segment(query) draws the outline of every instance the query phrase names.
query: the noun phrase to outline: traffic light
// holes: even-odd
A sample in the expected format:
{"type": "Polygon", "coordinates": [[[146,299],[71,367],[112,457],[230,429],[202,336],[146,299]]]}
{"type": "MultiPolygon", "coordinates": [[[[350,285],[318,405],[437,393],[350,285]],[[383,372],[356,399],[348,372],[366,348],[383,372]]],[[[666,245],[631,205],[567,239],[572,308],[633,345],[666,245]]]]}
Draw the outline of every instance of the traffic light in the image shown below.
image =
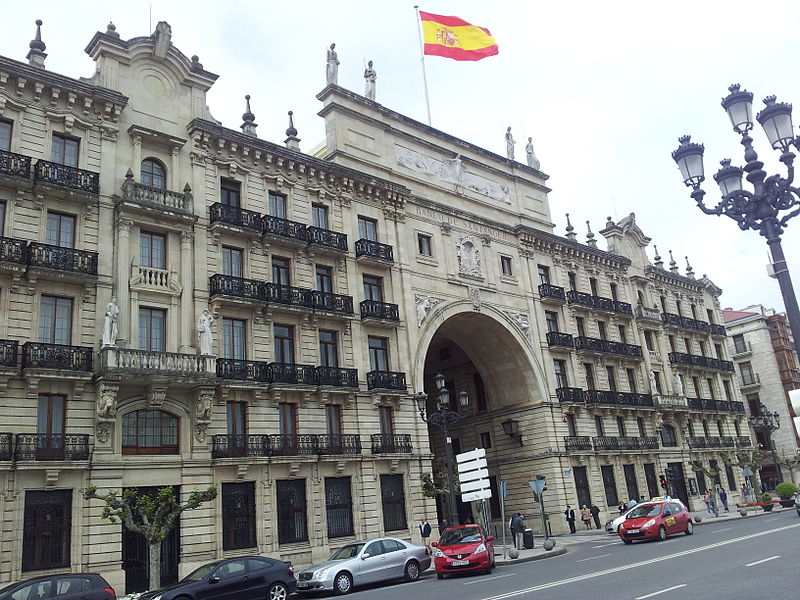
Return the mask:
{"type": "Polygon", "coordinates": [[[667,482],[664,475],[660,475],[659,478],[660,485],[663,489],[667,489],[667,482]]]}

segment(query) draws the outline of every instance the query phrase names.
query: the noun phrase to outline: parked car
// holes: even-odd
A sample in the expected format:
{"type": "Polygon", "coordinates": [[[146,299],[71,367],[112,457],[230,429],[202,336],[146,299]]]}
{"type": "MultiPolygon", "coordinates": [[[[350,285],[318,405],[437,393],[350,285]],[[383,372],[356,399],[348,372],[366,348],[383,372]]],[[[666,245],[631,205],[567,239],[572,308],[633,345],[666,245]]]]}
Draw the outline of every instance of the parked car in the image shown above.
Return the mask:
{"type": "Polygon", "coordinates": [[[453,526],[446,529],[443,533],[439,541],[431,544],[434,548],[434,564],[438,579],[442,579],[445,574],[460,572],[472,572],[477,571],[489,574],[495,565],[494,550],[492,542],[494,536],[487,536],[480,525],[469,524],[453,526]]]}
{"type": "Polygon", "coordinates": [[[65,573],[31,578],[12,584],[0,589],[0,600],[37,600],[56,596],[59,600],[116,600],[116,592],[101,575],[94,573],[65,573]]]}
{"type": "Polygon", "coordinates": [[[797,512],[798,516],[800,516],[800,493],[796,493],[794,497],[794,505],[797,512]]]}
{"type": "Polygon", "coordinates": [[[627,515],[626,519],[619,528],[619,536],[625,544],[631,544],[634,540],[649,539],[664,540],[669,535],[682,532],[690,536],[693,532],[693,525],[692,518],[684,505],[679,501],[670,499],[654,502],[647,502],[636,505],[627,515]]]}
{"type": "Polygon", "coordinates": [[[335,551],[327,561],[300,571],[297,577],[297,589],[298,593],[330,591],[340,594],[346,594],[356,586],[395,579],[403,579],[407,581],[416,581],[422,572],[431,566],[431,558],[428,549],[399,539],[385,537],[351,543],[335,551]]]}
{"type": "Polygon", "coordinates": [[[291,563],[276,559],[258,556],[243,556],[234,558],[212,562],[200,567],[175,584],[162,589],[142,594],[140,600],[190,600],[210,598],[217,600],[285,600],[296,589],[296,582],[291,563]]]}

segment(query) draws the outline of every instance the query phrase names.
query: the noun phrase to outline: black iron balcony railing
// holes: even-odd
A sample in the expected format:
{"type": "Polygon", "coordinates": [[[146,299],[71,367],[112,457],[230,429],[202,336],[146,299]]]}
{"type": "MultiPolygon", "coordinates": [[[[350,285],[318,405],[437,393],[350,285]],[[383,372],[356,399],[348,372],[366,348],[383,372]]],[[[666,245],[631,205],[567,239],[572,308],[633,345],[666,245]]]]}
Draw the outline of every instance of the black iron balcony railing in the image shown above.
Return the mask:
{"type": "Polygon", "coordinates": [[[564,288],[547,283],[543,283],[538,286],[538,290],[540,295],[543,300],[553,300],[563,302],[567,301],[564,288]]]}
{"type": "Polygon", "coordinates": [[[301,223],[280,218],[265,214],[262,218],[262,234],[278,238],[283,238],[297,242],[307,243],[308,237],[307,226],[301,223]]]}
{"type": "Polygon", "coordinates": [[[263,227],[261,214],[257,212],[219,203],[214,203],[209,208],[210,224],[221,223],[238,227],[256,232],[261,233],[263,227]]]}
{"type": "Polygon", "coordinates": [[[720,437],[696,436],[691,436],[687,438],[687,443],[690,448],[694,449],[717,448],[721,448],[722,446],[720,437]]]}
{"type": "Polygon", "coordinates": [[[31,342],[26,342],[22,347],[22,369],[54,369],[92,373],[93,348],[66,345],[31,342]]]}
{"type": "Polygon", "coordinates": [[[351,434],[321,434],[317,436],[317,448],[319,454],[334,455],[340,454],[349,455],[357,455],[362,453],[362,443],[359,435],[351,434]]]}
{"type": "Polygon", "coordinates": [[[570,348],[574,348],[573,336],[571,334],[555,331],[549,331],[546,335],[548,346],[553,347],[553,346],[570,348]]]}
{"type": "Polygon", "coordinates": [[[264,382],[270,382],[266,362],[219,358],[216,361],[216,366],[217,376],[223,378],[241,381],[264,382]]]}
{"type": "Polygon", "coordinates": [[[14,340],[10,340],[0,339],[0,367],[7,367],[16,368],[18,363],[19,345],[18,341],[14,340]]]}
{"type": "Polygon", "coordinates": [[[229,435],[215,435],[212,439],[212,458],[260,457],[277,456],[310,455],[332,455],[339,454],[354,455],[361,454],[362,448],[360,436],[352,434],[239,434],[229,435]]]}
{"type": "Polygon", "coordinates": [[[256,280],[217,273],[211,276],[209,280],[209,292],[211,296],[222,295],[265,302],[268,300],[268,296],[265,282],[256,280]]]}
{"type": "Polygon", "coordinates": [[[631,436],[598,436],[593,438],[593,442],[594,450],[599,451],[603,450],[622,451],[632,451],[658,449],[658,438],[654,436],[635,437],[631,436]]]}
{"type": "Polygon", "coordinates": [[[357,369],[334,367],[318,366],[316,369],[318,386],[327,386],[351,388],[358,388],[358,373],[357,369]]]}
{"type": "Polygon", "coordinates": [[[662,314],[662,321],[667,325],[673,326],[685,329],[689,329],[705,333],[710,333],[712,328],[711,324],[689,317],[666,312],[662,314]]]}
{"type": "Polygon", "coordinates": [[[88,171],[65,165],[42,160],[38,160],[34,169],[34,187],[39,183],[45,183],[93,194],[99,194],[99,173],[88,171]]]}
{"type": "Polygon", "coordinates": [[[329,230],[323,228],[311,226],[307,227],[308,235],[308,243],[343,252],[347,252],[348,248],[347,241],[347,235],[342,233],[329,230]]]}
{"type": "Polygon", "coordinates": [[[750,447],[752,446],[752,442],[750,436],[736,436],[735,440],[735,444],[737,448],[750,447]]]}
{"type": "Polygon", "coordinates": [[[30,242],[27,249],[27,264],[33,267],[43,268],[66,272],[90,275],[98,275],[98,253],[90,251],[57,246],[35,242],[30,242]]]}
{"type": "Polygon", "coordinates": [[[567,452],[584,451],[592,451],[592,446],[591,441],[589,436],[564,436],[565,447],[567,452]]]}
{"type": "Polygon", "coordinates": [[[9,432],[0,432],[0,461],[7,461],[13,459],[13,434],[9,432]]]}
{"type": "Polygon", "coordinates": [[[597,309],[629,316],[633,315],[632,306],[628,303],[609,298],[598,296],[592,296],[593,306],[597,309]]]}
{"type": "Polygon", "coordinates": [[[567,299],[570,304],[576,304],[590,308],[594,308],[594,300],[592,295],[587,293],[576,291],[578,290],[571,290],[566,293],[567,299]]]}
{"type": "Polygon", "coordinates": [[[316,310],[321,310],[350,315],[354,313],[353,302],[353,297],[350,296],[315,290],[310,291],[311,306],[316,310]]]}
{"type": "Polygon", "coordinates": [[[367,318],[391,321],[400,321],[398,305],[372,300],[365,300],[360,302],[360,311],[362,319],[367,318]]]}
{"type": "Polygon", "coordinates": [[[723,336],[723,337],[727,335],[725,327],[722,325],[710,323],[710,331],[711,335],[716,336],[723,336]]]}
{"type": "Polygon", "coordinates": [[[688,407],[693,410],[716,411],[723,412],[744,413],[744,403],[739,401],[733,401],[698,398],[687,398],[688,407]]]}
{"type": "Polygon", "coordinates": [[[659,449],[659,440],[658,436],[644,436],[636,439],[640,440],[639,441],[639,448],[644,450],[659,449]]]}
{"type": "Polygon", "coordinates": [[[672,352],[668,354],[669,361],[673,364],[692,366],[707,369],[729,372],[734,372],[734,366],[732,362],[716,358],[677,352],[672,352]]]}
{"type": "Polygon", "coordinates": [[[270,456],[269,436],[261,434],[229,434],[225,435],[214,435],[212,438],[212,443],[211,458],[217,458],[247,457],[258,456],[265,457],[270,456]]]}
{"type": "Polygon", "coordinates": [[[411,435],[407,434],[371,434],[372,454],[395,453],[412,453],[411,435]]]}
{"type": "Polygon", "coordinates": [[[363,257],[385,262],[393,263],[393,246],[362,238],[355,242],[355,246],[356,258],[361,258],[363,257]]]}
{"type": "Polygon", "coordinates": [[[26,156],[3,150],[0,150],[0,174],[29,179],[31,172],[31,157],[26,156]]]}
{"type": "Polygon", "coordinates": [[[555,390],[560,403],[581,403],[585,402],[583,391],[581,388],[569,387],[560,387],[555,390]]]}
{"type": "Polygon", "coordinates": [[[641,346],[601,339],[583,336],[577,336],[574,340],[576,350],[581,350],[619,355],[634,358],[643,358],[642,350],[641,346]]]}
{"type": "Polygon", "coordinates": [[[17,460],[68,461],[89,460],[89,434],[17,434],[15,456],[17,460]]]}
{"type": "Polygon", "coordinates": [[[274,362],[268,364],[266,368],[268,381],[271,383],[305,385],[317,385],[316,367],[309,365],[290,363],[280,363],[274,362]]]}
{"type": "Polygon", "coordinates": [[[266,283],[266,293],[268,302],[294,306],[311,309],[312,308],[311,291],[309,289],[273,283],[266,283]]]}
{"type": "Polygon", "coordinates": [[[395,372],[374,370],[367,373],[367,386],[368,390],[378,389],[382,389],[403,391],[407,390],[405,373],[401,372],[395,372]]]}
{"type": "Polygon", "coordinates": [[[13,238],[0,237],[0,262],[14,263],[21,265],[27,264],[27,241],[13,238]]]}
{"type": "Polygon", "coordinates": [[[653,400],[650,394],[604,390],[589,389],[584,391],[584,395],[587,404],[603,404],[640,407],[653,407],[653,400]]]}
{"type": "Polygon", "coordinates": [[[735,438],[732,436],[720,436],[721,447],[726,448],[732,448],[736,446],[735,442],[735,438]]]}
{"type": "Polygon", "coordinates": [[[288,456],[311,455],[319,454],[317,436],[312,434],[271,434],[269,437],[270,454],[274,456],[288,456]]]}

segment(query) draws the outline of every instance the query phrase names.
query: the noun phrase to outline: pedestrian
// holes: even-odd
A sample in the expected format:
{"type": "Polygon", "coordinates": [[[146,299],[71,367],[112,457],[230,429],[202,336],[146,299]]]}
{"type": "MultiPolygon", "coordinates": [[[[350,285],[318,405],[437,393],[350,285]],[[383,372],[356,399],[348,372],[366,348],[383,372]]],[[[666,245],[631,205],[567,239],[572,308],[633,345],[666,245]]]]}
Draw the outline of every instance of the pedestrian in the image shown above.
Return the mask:
{"type": "Polygon", "coordinates": [[[575,515],[575,511],[567,504],[565,512],[564,510],[565,517],[568,522],[570,529],[570,533],[576,533],[575,522],[576,517],[575,515]]]}
{"type": "Polygon", "coordinates": [[[591,530],[591,523],[592,517],[590,509],[585,505],[583,505],[580,511],[581,515],[581,519],[587,530],[591,530]]]}
{"type": "Polygon", "coordinates": [[[619,502],[618,508],[619,514],[622,515],[627,511],[627,505],[622,501],[619,502]]]}
{"type": "Polygon", "coordinates": [[[600,510],[593,502],[590,507],[590,512],[594,521],[596,529],[601,529],[601,526],[599,516],[600,510]]]}
{"type": "Polygon", "coordinates": [[[742,485],[741,492],[741,498],[743,502],[747,502],[749,498],[748,499],[750,491],[747,482],[746,482],[742,485]]]}
{"type": "Polygon", "coordinates": [[[708,514],[713,515],[713,507],[711,499],[711,490],[707,488],[704,494],[703,500],[706,505],[708,514]]]}
{"type": "Polygon", "coordinates": [[[420,519],[419,528],[422,540],[423,545],[430,550],[430,544],[429,546],[431,531],[431,527],[426,518],[424,517],[420,519]]]}
{"type": "Polygon", "coordinates": [[[640,495],[639,502],[640,503],[642,503],[646,501],[644,495],[640,495]]]}
{"type": "Polygon", "coordinates": [[[637,503],[636,499],[632,498],[631,498],[627,504],[627,508],[630,509],[634,507],[637,503]]]}
{"type": "Polygon", "coordinates": [[[443,518],[439,523],[438,528],[439,536],[441,537],[443,533],[449,526],[449,524],[446,518],[443,518]]]}
{"type": "Polygon", "coordinates": [[[720,487],[719,492],[720,500],[723,506],[725,512],[729,512],[729,508],[727,502],[727,493],[724,488],[720,487]]]}
{"type": "Polygon", "coordinates": [[[524,517],[521,513],[517,513],[512,517],[511,528],[514,540],[514,545],[517,550],[524,550],[524,532],[525,530],[524,517]]]}

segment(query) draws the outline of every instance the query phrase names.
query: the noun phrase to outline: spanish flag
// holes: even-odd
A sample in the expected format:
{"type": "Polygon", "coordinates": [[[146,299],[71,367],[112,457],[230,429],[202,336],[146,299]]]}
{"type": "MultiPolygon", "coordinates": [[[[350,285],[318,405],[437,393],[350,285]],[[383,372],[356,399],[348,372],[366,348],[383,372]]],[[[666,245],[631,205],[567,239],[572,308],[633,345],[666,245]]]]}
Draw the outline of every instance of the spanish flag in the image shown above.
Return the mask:
{"type": "Polygon", "coordinates": [[[439,56],[461,61],[476,61],[486,57],[498,54],[498,46],[488,29],[473,25],[457,17],[437,15],[420,11],[423,34],[424,48],[424,54],[439,56]]]}

